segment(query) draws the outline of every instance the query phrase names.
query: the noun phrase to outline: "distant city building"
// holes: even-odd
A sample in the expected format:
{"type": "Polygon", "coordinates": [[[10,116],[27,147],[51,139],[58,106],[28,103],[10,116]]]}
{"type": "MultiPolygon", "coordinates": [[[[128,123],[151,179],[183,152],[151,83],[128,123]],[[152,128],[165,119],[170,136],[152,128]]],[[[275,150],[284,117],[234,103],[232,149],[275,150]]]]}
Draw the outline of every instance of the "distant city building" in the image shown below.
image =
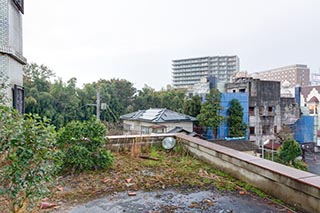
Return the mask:
{"type": "Polygon", "coordinates": [[[294,87],[298,85],[302,86],[306,86],[310,85],[310,69],[305,65],[296,64],[296,65],[287,66],[273,69],[265,71],[260,72],[256,72],[249,75],[249,77],[252,77],[256,79],[267,80],[285,82],[285,81],[289,82],[289,86],[293,88],[294,87]]]}
{"type": "Polygon", "coordinates": [[[26,63],[26,59],[23,57],[22,26],[22,15],[24,12],[24,0],[0,0],[0,75],[8,81],[8,85],[7,96],[13,102],[7,104],[13,106],[21,112],[23,112],[24,108],[24,100],[23,79],[23,67],[26,63]]]}
{"type": "Polygon", "coordinates": [[[249,130],[249,141],[255,141],[257,145],[261,145],[271,140],[275,140],[275,133],[279,133],[283,125],[292,125],[300,118],[300,109],[296,102],[294,97],[281,97],[280,93],[281,89],[280,82],[276,81],[264,81],[259,79],[247,78],[237,78],[235,82],[225,84],[227,94],[228,93],[244,93],[248,94],[248,100],[249,102],[248,109],[244,109],[244,112],[248,112],[249,116],[249,122],[248,126],[249,130]]]}
{"type": "Polygon", "coordinates": [[[188,97],[196,96],[196,95],[200,96],[204,98],[206,94],[208,94],[212,88],[217,88],[217,78],[212,76],[207,76],[209,77],[202,77],[199,82],[193,85],[191,89],[188,90],[188,97]]]}
{"type": "Polygon", "coordinates": [[[281,97],[295,97],[295,87],[291,87],[290,83],[286,80],[285,81],[281,83],[281,97]]]}
{"type": "Polygon", "coordinates": [[[237,78],[245,78],[249,76],[247,71],[239,71],[237,72],[236,72],[233,74],[231,82],[235,81],[237,78]]]}
{"type": "Polygon", "coordinates": [[[320,85],[320,68],[318,73],[311,73],[311,85],[320,85]]]}
{"type": "Polygon", "coordinates": [[[172,61],[173,79],[173,86],[177,88],[191,88],[195,84],[199,82],[201,78],[211,76],[209,75],[216,77],[219,82],[230,82],[231,78],[234,73],[239,71],[239,58],[236,56],[210,56],[204,57],[193,58],[174,60],[172,61]]]}

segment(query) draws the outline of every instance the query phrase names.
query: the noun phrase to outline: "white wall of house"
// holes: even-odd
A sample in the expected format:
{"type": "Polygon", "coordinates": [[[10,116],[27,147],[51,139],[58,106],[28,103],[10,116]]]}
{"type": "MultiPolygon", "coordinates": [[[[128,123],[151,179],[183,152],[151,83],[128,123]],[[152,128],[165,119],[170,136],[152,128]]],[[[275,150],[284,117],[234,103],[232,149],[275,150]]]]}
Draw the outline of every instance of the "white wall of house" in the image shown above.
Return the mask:
{"type": "Polygon", "coordinates": [[[22,55],[23,42],[22,35],[22,15],[18,9],[15,5],[12,0],[10,0],[9,7],[9,46],[22,55]]]}
{"type": "MultiPolygon", "coordinates": [[[[9,12],[8,17],[9,15],[9,47],[13,49],[17,54],[18,55],[22,56],[23,52],[23,48],[22,19],[22,15],[16,6],[13,2],[14,1],[10,1],[9,5],[8,3],[9,12]]],[[[12,57],[10,57],[9,60],[9,71],[8,76],[10,80],[10,85],[12,88],[14,84],[21,86],[23,85],[23,64],[18,61],[12,57]]]]}
{"type": "Polygon", "coordinates": [[[175,122],[157,123],[153,123],[138,121],[124,120],[123,122],[125,131],[128,132],[130,132],[136,134],[141,134],[141,127],[143,126],[148,127],[154,125],[162,125],[168,127],[166,128],[167,132],[175,128],[176,127],[180,127],[188,131],[192,132],[193,130],[193,122],[175,122]]]}
{"type": "Polygon", "coordinates": [[[21,86],[23,85],[23,65],[17,61],[11,58],[9,60],[9,72],[8,76],[10,80],[11,87],[13,87],[14,84],[21,86]]]}

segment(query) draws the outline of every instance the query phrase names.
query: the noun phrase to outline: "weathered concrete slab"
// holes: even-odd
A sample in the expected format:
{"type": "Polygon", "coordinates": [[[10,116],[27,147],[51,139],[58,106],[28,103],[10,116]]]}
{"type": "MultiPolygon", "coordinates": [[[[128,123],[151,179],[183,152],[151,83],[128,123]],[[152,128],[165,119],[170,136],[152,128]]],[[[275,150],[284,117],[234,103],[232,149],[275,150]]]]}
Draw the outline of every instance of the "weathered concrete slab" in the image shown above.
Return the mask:
{"type": "Polygon", "coordinates": [[[137,192],[137,196],[130,197],[125,193],[119,193],[115,195],[92,201],[83,205],[78,206],[71,209],[70,213],[85,213],[89,212],[102,213],[108,212],[108,213],[131,212],[174,212],[178,213],[183,212],[197,212],[208,213],[217,212],[221,213],[242,212],[250,213],[263,212],[269,212],[280,213],[291,212],[287,208],[255,196],[249,194],[241,195],[237,192],[231,193],[222,193],[215,191],[196,191],[187,193],[176,190],[161,190],[163,191],[149,192],[137,192]]]}

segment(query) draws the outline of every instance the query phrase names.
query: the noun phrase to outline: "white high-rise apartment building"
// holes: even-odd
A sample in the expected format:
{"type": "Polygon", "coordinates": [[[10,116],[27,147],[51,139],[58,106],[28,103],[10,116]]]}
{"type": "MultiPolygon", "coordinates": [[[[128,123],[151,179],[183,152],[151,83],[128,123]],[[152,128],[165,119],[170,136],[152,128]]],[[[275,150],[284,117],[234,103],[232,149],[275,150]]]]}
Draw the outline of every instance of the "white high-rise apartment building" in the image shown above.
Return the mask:
{"type": "Polygon", "coordinates": [[[219,82],[230,82],[231,78],[234,73],[239,71],[239,58],[236,56],[206,56],[208,57],[203,57],[183,59],[173,60],[172,63],[172,68],[173,86],[177,88],[188,88],[192,87],[196,83],[200,82],[201,78],[211,76],[216,77],[219,82]]]}

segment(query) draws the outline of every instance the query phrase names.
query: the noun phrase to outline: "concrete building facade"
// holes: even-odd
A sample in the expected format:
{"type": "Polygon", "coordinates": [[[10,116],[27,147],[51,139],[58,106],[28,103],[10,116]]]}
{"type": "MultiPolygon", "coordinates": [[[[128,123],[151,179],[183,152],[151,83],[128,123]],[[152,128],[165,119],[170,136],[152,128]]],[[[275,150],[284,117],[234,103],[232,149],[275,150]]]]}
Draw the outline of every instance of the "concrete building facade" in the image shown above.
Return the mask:
{"type": "Polygon", "coordinates": [[[320,69],[319,72],[315,73],[311,73],[311,85],[320,85],[320,69]]]}
{"type": "Polygon", "coordinates": [[[208,57],[203,57],[183,59],[173,60],[172,63],[172,70],[173,86],[177,88],[189,88],[200,81],[204,77],[212,76],[217,77],[218,81],[229,82],[231,78],[234,73],[239,71],[239,58],[236,56],[206,56],[208,57]]]}
{"type": "Polygon", "coordinates": [[[282,125],[290,125],[295,123],[300,118],[300,109],[294,98],[280,97],[280,82],[276,81],[263,81],[259,79],[247,78],[240,78],[232,83],[225,84],[227,94],[228,93],[248,93],[249,98],[249,107],[248,111],[249,117],[249,140],[254,141],[260,146],[266,142],[266,141],[275,139],[275,133],[278,133],[282,129],[282,125]]]}
{"type": "Polygon", "coordinates": [[[207,76],[200,79],[200,82],[194,84],[192,87],[188,88],[187,93],[187,97],[192,98],[190,97],[195,96],[197,95],[201,97],[204,101],[205,99],[206,94],[208,94],[212,88],[217,88],[218,81],[216,77],[211,76],[207,76]]]}
{"type": "Polygon", "coordinates": [[[9,101],[8,105],[11,105],[17,109],[22,113],[24,109],[24,103],[23,76],[23,67],[26,63],[26,60],[23,56],[23,49],[22,26],[22,16],[24,12],[24,0],[0,0],[0,72],[1,78],[5,80],[8,85],[7,91],[6,91],[9,101]]]}
{"type": "Polygon", "coordinates": [[[296,87],[298,85],[302,86],[306,86],[310,85],[310,69],[306,66],[308,65],[294,64],[296,65],[287,66],[273,69],[265,71],[252,73],[253,74],[249,74],[249,77],[258,78],[256,79],[275,81],[279,81],[283,83],[285,82],[289,82],[289,86],[292,88],[296,87]]]}

